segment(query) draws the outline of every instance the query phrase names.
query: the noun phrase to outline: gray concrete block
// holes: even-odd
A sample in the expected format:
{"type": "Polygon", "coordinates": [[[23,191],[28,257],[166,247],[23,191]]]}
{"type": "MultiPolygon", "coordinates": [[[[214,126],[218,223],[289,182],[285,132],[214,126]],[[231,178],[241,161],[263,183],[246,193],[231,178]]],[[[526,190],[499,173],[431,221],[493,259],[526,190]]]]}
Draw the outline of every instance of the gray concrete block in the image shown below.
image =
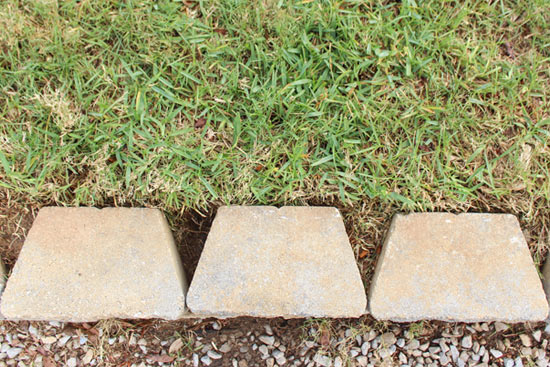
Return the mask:
{"type": "Polygon", "coordinates": [[[191,311],[198,314],[212,314],[222,317],[245,315],[251,316],[274,317],[278,316],[289,317],[315,316],[320,317],[358,317],[366,311],[366,295],[341,216],[336,208],[326,207],[255,207],[236,206],[219,208],[208,237],[188,293],[187,303],[191,311]]]}
{"type": "Polygon", "coordinates": [[[379,259],[369,295],[369,310],[376,319],[400,321],[413,321],[425,319],[472,322],[477,321],[503,321],[514,322],[543,320],[548,315],[548,304],[527,245],[516,217],[505,214],[476,214],[416,213],[407,215],[395,215],[379,259]]]}
{"type": "Polygon", "coordinates": [[[7,319],[52,320],[82,322],[110,318],[155,318],[176,319],[185,314],[186,282],[182,267],[169,226],[161,211],[153,209],[125,208],[108,208],[104,209],[47,207],[41,209],[26,239],[17,262],[7,283],[1,302],[1,311],[7,319]]]}

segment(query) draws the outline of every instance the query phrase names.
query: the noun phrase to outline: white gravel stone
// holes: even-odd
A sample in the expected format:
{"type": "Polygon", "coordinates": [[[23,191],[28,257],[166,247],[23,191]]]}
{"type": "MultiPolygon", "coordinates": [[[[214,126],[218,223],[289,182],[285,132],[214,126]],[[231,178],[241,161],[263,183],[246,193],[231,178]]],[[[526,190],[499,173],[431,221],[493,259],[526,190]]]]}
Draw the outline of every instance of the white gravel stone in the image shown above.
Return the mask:
{"type": "Polygon", "coordinates": [[[382,348],[378,350],[378,355],[381,357],[379,358],[385,359],[391,356],[392,354],[391,350],[388,348],[382,348]]]}
{"type": "Polygon", "coordinates": [[[493,356],[493,357],[498,359],[499,358],[503,356],[503,353],[500,351],[495,349],[491,349],[490,352],[493,356]]]}
{"type": "Polygon", "coordinates": [[[463,348],[468,349],[472,348],[473,344],[471,335],[466,335],[462,340],[461,344],[463,348]]]}
{"type": "Polygon", "coordinates": [[[231,345],[228,343],[224,343],[219,349],[220,352],[225,354],[230,352],[232,349],[231,345]]]}
{"type": "Polygon", "coordinates": [[[495,322],[495,329],[498,333],[499,332],[505,331],[510,328],[509,327],[508,325],[502,322],[495,322]]]}
{"type": "Polygon", "coordinates": [[[29,325],[28,330],[30,334],[34,336],[38,336],[38,331],[33,325],[29,325]]]}
{"type": "Polygon", "coordinates": [[[456,363],[458,359],[459,355],[459,352],[457,348],[453,345],[451,345],[450,348],[451,353],[452,361],[456,363]]]}
{"type": "Polygon", "coordinates": [[[332,359],[329,357],[318,353],[313,357],[313,361],[319,365],[319,366],[326,367],[330,367],[332,363],[332,359]]]}
{"type": "Polygon", "coordinates": [[[370,343],[368,342],[366,342],[361,345],[361,354],[365,356],[367,355],[370,348],[370,343]]]}
{"type": "Polygon", "coordinates": [[[538,342],[540,342],[542,335],[542,331],[540,330],[535,330],[532,335],[533,335],[534,339],[538,342]]]}
{"type": "Polygon", "coordinates": [[[58,339],[54,336],[46,336],[41,339],[44,344],[52,344],[56,342],[57,340],[58,339]]]}
{"type": "Polygon", "coordinates": [[[420,343],[417,339],[413,339],[406,345],[405,349],[408,350],[414,350],[419,348],[420,344],[420,343]]]}
{"type": "Polygon", "coordinates": [[[259,340],[263,343],[269,346],[272,346],[274,344],[275,340],[276,339],[272,336],[267,336],[263,335],[259,337],[259,340]]]}
{"type": "Polygon", "coordinates": [[[8,357],[13,359],[14,358],[19,355],[19,354],[22,350],[21,348],[11,347],[13,348],[9,348],[5,351],[8,357]]]}
{"type": "Polygon", "coordinates": [[[522,343],[525,347],[530,347],[532,346],[532,342],[529,336],[525,334],[521,334],[519,337],[522,343]]]}
{"type": "Polygon", "coordinates": [[[85,365],[89,365],[93,358],[94,357],[94,353],[92,349],[89,349],[86,353],[84,357],[82,359],[82,363],[85,365]]]}
{"type": "Polygon", "coordinates": [[[208,357],[209,357],[214,360],[221,359],[223,356],[219,353],[216,352],[212,350],[211,350],[207,352],[208,357]]]}
{"type": "Polygon", "coordinates": [[[445,353],[441,352],[439,356],[440,365],[445,366],[450,362],[448,357],[445,353]]]}
{"type": "Polygon", "coordinates": [[[276,359],[280,359],[284,357],[284,353],[278,349],[276,349],[272,352],[272,356],[276,359]]]}
{"type": "Polygon", "coordinates": [[[367,357],[363,356],[360,356],[356,358],[356,360],[359,366],[364,367],[366,367],[368,365],[368,361],[367,357]]]}
{"type": "Polygon", "coordinates": [[[397,340],[395,335],[391,332],[386,332],[380,336],[380,341],[383,345],[387,347],[396,343],[397,340]]]}

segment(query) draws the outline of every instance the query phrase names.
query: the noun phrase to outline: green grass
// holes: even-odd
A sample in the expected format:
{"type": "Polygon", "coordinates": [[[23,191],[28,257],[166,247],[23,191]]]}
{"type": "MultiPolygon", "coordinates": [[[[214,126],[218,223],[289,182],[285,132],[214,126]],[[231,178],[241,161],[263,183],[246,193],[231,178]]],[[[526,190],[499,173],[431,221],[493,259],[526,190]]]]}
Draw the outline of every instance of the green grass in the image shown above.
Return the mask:
{"type": "Polygon", "coordinates": [[[538,244],[547,245],[550,222],[550,7],[548,0],[520,1],[410,1],[394,2],[358,1],[249,1],[241,0],[191,1],[32,1],[0,0],[0,185],[10,196],[69,205],[101,205],[106,202],[157,205],[167,210],[205,207],[210,203],[274,203],[327,202],[358,206],[371,201],[400,210],[502,210],[518,213],[527,222],[537,221],[538,244]],[[207,121],[204,127],[194,128],[195,123],[207,121]]]}

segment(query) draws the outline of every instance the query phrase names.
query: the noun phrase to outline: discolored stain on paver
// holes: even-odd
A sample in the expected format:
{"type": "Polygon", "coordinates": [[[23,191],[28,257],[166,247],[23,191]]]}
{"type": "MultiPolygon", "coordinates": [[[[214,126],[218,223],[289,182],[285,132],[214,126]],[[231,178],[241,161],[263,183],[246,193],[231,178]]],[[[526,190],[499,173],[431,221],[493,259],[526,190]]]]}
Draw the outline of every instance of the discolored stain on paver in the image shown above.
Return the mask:
{"type": "Polygon", "coordinates": [[[427,319],[470,322],[499,320],[513,322],[544,320],[549,310],[543,289],[527,245],[516,217],[508,214],[479,214],[416,213],[407,215],[397,214],[393,220],[376,269],[369,296],[369,310],[376,319],[400,321],[413,321],[427,319]]]}
{"type": "Polygon", "coordinates": [[[41,209],[26,239],[1,300],[1,311],[7,319],[53,320],[82,322],[108,318],[154,318],[177,319],[185,313],[185,301],[186,281],[170,229],[161,211],[154,209],[128,208],[72,208],[46,207],[41,209]]]}
{"type": "Polygon", "coordinates": [[[253,207],[235,206],[219,208],[189,290],[187,303],[191,311],[198,314],[212,314],[220,316],[236,316],[241,315],[271,317],[279,316],[288,317],[310,316],[339,317],[356,317],[364,314],[366,307],[366,296],[356,262],[340,214],[336,208],[326,207],[253,207]]]}

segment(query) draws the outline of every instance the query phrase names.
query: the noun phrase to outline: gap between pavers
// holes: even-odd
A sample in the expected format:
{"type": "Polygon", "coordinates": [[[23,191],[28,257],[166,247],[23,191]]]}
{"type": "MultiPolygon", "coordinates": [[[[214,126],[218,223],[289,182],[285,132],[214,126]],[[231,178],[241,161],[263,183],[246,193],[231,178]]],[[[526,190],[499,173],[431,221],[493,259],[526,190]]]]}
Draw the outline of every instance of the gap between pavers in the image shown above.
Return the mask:
{"type": "Polygon", "coordinates": [[[194,314],[212,314],[219,317],[238,316],[277,317],[359,317],[366,312],[366,295],[349,240],[340,214],[335,207],[291,207],[234,206],[219,208],[213,223],[187,295],[187,305],[194,314]]]}
{"type": "MultiPolygon", "coordinates": [[[[550,302],[550,257],[547,257],[546,261],[543,267],[542,268],[542,281],[544,290],[548,301],[550,302]]],[[[550,320],[550,313],[547,317],[547,320],[550,320]]]]}
{"type": "MultiPolygon", "coordinates": [[[[6,268],[3,262],[3,261],[0,260],[0,302],[2,297],[2,296],[5,286],[7,279],[7,273],[6,268]]],[[[4,320],[5,318],[1,312],[1,309],[0,311],[0,320],[4,320]]]]}
{"type": "Polygon", "coordinates": [[[178,319],[185,314],[185,294],[187,286],[180,259],[169,226],[162,212],[155,209],[133,208],[76,208],[46,207],[41,209],[29,232],[1,299],[0,310],[8,320],[51,320],[81,322],[110,318],[153,318],[178,319]]]}
{"type": "Polygon", "coordinates": [[[447,321],[471,322],[484,321],[505,321],[509,322],[538,321],[545,319],[548,313],[548,304],[536,268],[516,217],[508,214],[484,214],[414,213],[406,215],[399,214],[395,215],[386,238],[375,272],[369,295],[369,310],[375,319],[405,322],[432,319],[447,321]]]}
{"type": "Polygon", "coordinates": [[[7,274],[5,266],[3,262],[3,261],[0,260],[0,298],[4,289],[7,278],[7,274]]]}

